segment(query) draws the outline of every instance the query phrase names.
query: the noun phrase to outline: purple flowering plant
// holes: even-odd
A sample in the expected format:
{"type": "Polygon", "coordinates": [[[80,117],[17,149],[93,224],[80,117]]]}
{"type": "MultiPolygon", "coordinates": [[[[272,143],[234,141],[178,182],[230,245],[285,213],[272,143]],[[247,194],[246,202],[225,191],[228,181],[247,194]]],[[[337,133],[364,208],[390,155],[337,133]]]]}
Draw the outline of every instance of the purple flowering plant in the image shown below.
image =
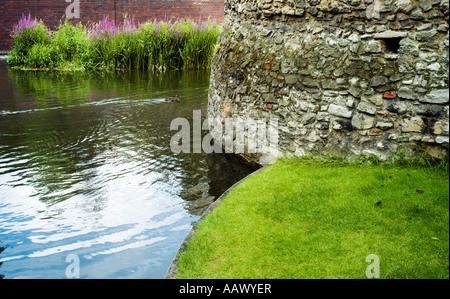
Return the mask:
{"type": "Polygon", "coordinates": [[[42,21],[38,21],[36,18],[32,18],[30,13],[27,17],[23,14],[21,18],[17,24],[13,26],[11,36],[15,39],[16,43],[20,42],[24,39],[29,43],[33,44],[34,43],[49,43],[51,38],[51,34],[50,30],[46,27],[42,21]]]}
{"type": "Polygon", "coordinates": [[[31,14],[29,14],[27,18],[25,15],[23,15],[17,24],[13,26],[12,33],[12,37],[17,36],[21,34],[26,29],[33,28],[34,30],[36,23],[37,25],[37,20],[35,19],[31,19],[31,14]]]}

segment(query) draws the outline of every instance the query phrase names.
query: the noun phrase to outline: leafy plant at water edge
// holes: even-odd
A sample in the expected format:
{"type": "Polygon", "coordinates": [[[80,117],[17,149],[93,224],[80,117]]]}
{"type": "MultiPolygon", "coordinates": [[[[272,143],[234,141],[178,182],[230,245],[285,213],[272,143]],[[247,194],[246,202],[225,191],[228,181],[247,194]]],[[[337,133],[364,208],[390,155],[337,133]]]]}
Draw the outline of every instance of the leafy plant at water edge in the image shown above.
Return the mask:
{"type": "Polygon", "coordinates": [[[87,66],[87,62],[89,61],[91,54],[91,42],[86,27],[81,24],[73,25],[66,19],[64,23],[60,25],[57,31],[52,35],[52,47],[59,67],[63,68],[69,65],[87,66]]]}
{"type": "MultiPolygon", "coordinates": [[[[34,45],[38,44],[49,45],[51,41],[50,33],[42,21],[38,21],[35,19],[31,19],[31,15],[25,16],[23,14],[17,25],[13,26],[12,35],[15,45],[13,49],[8,56],[8,63],[14,65],[26,65],[35,64],[36,60],[35,57],[29,57],[28,55],[34,45]]],[[[36,47],[33,55],[36,53],[37,49],[36,47]]]]}
{"type": "Polygon", "coordinates": [[[27,62],[29,67],[36,68],[52,68],[56,66],[56,63],[54,59],[54,55],[56,54],[50,44],[43,44],[37,43],[39,44],[34,44],[30,50],[27,55],[27,62]]]}

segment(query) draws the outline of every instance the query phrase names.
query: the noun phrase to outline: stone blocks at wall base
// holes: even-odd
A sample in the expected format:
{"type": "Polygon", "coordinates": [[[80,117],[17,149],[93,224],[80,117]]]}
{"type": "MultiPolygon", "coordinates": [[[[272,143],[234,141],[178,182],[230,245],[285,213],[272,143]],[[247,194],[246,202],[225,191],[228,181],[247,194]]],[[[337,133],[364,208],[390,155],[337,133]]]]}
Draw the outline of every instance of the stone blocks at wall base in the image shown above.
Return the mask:
{"type": "Polygon", "coordinates": [[[426,1],[379,1],[378,18],[369,18],[366,12],[372,1],[344,0],[337,1],[229,0],[225,2],[225,18],[217,52],[213,57],[208,110],[208,117],[215,118],[252,117],[258,119],[276,117],[279,121],[279,150],[288,155],[314,155],[337,154],[351,159],[361,156],[375,156],[381,160],[387,160],[401,150],[411,157],[419,152],[438,158],[448,157],[449,141],[449,108],[448,75],[449,59],[448,0],[426,1]],[[225,105],[230,112],[223,113],[225,105]],[[432,3],[424,9],[426,2],[432,3]]]}

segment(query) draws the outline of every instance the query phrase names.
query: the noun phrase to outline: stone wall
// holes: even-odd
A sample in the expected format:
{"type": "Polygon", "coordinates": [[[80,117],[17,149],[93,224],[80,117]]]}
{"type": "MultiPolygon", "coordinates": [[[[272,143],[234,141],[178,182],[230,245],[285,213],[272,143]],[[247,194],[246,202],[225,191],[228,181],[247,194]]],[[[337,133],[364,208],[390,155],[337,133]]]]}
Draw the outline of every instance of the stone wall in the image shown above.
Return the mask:
{"type": "MultiPolygon", "coordinates": [[[[97,22],[107,15],[111,19],[115,19],[118,24],[122,22],[125,15],[138,21],[143,22],[156,19],[161,20],[166,18],[171,19],[190,17],[196,19],[201,17],[205,20],[209,17],[219,22],[223,22],[223,15],[224,5],[223,0],[110,0],[80,0],[80,18],[71,20],[85,24],[89,22],[97,22]]],[[[21,16],[30,14],[34,18],[42,19],[47,26],[54,30],[66,16],[66,8],[74,1],[56,0],[0,0],[0,52],[9,51],[13,45],[13,41],[10,35],[13,25],[17,23],[21,16]]]]}
{"type": "MultiPolygon", "coordinates": [[[[384,161],[401,150],[410,156],[419,151],[440,158],[448,156],[449,138],[449,93],[448,88],[449,70],[449,0],[234,0],[225,0],[225,18],[217,52],[213,56],[208,111],[208,118],[223,123],[226,118],[248,117],[256,119],[278,118],[279,146],[282,153],[297,155],[311,154],[315,155],[336,154],[350,158],[373,155],[384,161]]],[[[255,154],[250,156],[257,158],[262,155],[255,154]]],[[[222,138],[216,131],[215,138],[222,138]]]]}

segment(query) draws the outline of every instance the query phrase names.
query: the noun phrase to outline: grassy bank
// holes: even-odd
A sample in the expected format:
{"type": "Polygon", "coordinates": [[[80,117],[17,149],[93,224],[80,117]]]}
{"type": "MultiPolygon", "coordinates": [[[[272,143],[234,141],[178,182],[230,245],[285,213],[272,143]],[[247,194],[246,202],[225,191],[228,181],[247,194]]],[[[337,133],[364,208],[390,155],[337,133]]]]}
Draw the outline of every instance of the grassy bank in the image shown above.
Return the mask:
{"type": "Polygon", "coordinates": [[[220,205],[199,224],[198,230],[179,260],[177,278],[366,278],[366,269],[372,261],[366,262],[366,257],[375,253],[379,258],[380,278],[449,278],[449,180],[448,167],[434,167],[367,165],[292,159],[278,162],[249,178],[228,194],[220,205]]]}
{"type": "Polygon", "coordinates": [[[107,17],[99,22],[85,26],[81,24],[73,25],[67,19],[56,31],[51,32],[42,21],[23,16],[13,29],[12,34],[15,44],[8,58],[8,63],[15,67],[23,69],[53,69],[76,70],[96,69],[109,70],[124,70],[139,69],[146,70],[187,69],[205,69],[209,67],[214,47],[217,41],[220,30],[219,25],[209,21],[178,20],[174,22],[170,20],[147,22],[143,24],[128,20],[119,26],[107,17]]]}

